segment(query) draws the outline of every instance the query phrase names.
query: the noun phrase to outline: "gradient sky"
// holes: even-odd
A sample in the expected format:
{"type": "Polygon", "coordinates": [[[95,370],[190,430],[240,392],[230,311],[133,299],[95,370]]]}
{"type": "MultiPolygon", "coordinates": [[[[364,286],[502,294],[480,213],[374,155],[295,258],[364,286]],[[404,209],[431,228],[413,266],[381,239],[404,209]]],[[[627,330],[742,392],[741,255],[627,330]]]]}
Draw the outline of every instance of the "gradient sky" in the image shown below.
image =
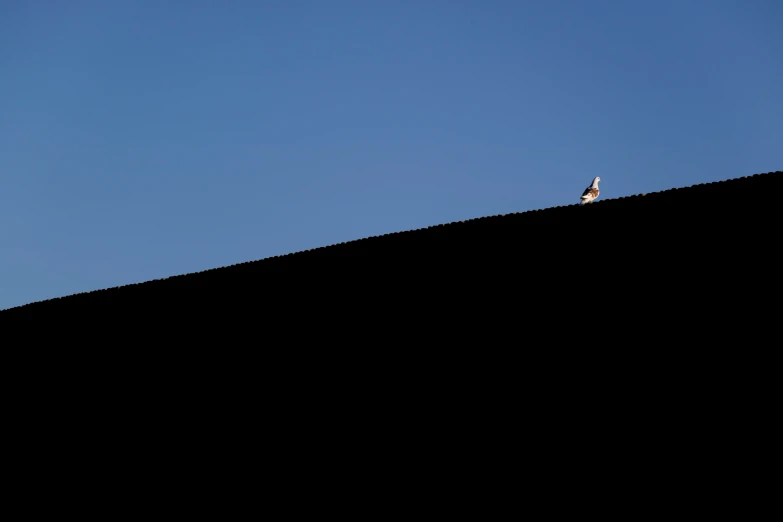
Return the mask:
{"type": "Polygon", "coordinates": [[[471,218],[573,204],[595,175],[602,176],[600,200],[783,169],[783,0],[530,1],[518,0],[376,0],[54,1],[0,0],[0,309],[71,294],[208,269],[371,236],[471,218]]]}

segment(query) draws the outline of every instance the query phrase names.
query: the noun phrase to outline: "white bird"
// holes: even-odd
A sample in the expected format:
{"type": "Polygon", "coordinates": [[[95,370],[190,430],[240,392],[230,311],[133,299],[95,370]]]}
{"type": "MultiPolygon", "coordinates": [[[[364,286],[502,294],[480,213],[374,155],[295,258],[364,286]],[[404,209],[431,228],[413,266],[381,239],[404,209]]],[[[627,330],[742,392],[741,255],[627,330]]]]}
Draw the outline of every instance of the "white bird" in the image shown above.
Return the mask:
{"type": "Polygon", "coordinates": [[[594,200],[599,196],[599,192],[598,183],[600,181],[600,177],[595,177],[593,180],[591,185],[585,189],[581,196],[580,203],[578,204],[582,205],[590,203],[594,200]]]}

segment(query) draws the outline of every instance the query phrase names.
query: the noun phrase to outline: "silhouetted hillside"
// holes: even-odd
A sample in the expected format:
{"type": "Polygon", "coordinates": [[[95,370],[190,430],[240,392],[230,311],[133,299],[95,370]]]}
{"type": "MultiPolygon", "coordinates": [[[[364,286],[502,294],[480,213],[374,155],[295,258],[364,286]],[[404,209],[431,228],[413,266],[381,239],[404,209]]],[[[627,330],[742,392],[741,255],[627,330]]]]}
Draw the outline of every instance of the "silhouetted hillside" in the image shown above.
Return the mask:
{"type": "Polygon", "coordinates": [[[472,334],[504,325],[500,330],[517,334],[517,338],[503,340],[513,345],[542,336],[538,342],[591,343],[629,329],[636,343],[644,333],[682,323],[697,338],[696,324],[718,329],[734,317],[762,317],[765,309],[778,301],[779,281],[777,255],[782,223],[780,198],[783,193],[783,172],[778,171],[648,194],[601,200],[585,207],[573,205],[482,218],[379,236],[202,272],[33,303],[3,311],[2,318],[99,317],[109,315],[135,320],[144,316],[186,323],[195,329],[216,318],[239,320],[247,328],[282,328],[292,335],[314,328],[333,333],[368,335],[403,324],[405,332],[414,332],[416,323],[426,326],[421,334],[437,337],[438,328],[464,328],[472,334]]]}

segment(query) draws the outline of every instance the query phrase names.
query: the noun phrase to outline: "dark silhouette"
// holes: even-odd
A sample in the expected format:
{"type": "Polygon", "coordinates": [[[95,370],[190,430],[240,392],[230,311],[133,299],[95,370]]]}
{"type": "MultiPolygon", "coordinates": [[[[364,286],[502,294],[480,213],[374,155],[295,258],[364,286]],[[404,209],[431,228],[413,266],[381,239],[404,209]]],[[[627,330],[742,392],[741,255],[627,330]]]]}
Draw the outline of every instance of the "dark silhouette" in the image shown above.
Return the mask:
{"type": "Polygon", "coordinates": [[[166,319],[173,328],[204,328],[240,318],[241,328],[265,330],[282,328],[290,334],[384,336],[410,335],[470,342],[470,332],[501,336],[508,347],[536,343],[593,343],[630,331],[635,342],[654,338],[678,325],[687,328],[695,343],[703,328],[722,329],[759,322],[779,299],[780,267],[776,260],[783,219],[779,200],[783,190],[783,172],[779,171],[653,193],[598,201],[583,207],[575,204],[433,226],[424,229],[388,234],[201,272],[32,303],[0,312],[0,318],[25,317],[43,319],[67,316],[93,320],[99,317],[122,318],[132,324],[140,317],[166,319]]]}

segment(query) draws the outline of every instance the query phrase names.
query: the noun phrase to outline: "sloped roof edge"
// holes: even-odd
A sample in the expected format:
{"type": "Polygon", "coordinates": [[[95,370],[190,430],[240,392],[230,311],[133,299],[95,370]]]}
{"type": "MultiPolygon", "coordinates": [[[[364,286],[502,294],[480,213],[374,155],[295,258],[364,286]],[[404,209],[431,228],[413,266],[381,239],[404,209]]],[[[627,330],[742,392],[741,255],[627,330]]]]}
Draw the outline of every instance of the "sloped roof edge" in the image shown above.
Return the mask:
{"type": "MultiPolygon", "coordinates": [[[[431,229],[497,218],[507,216],[547,213],[564,207],[577,207],[578,203],[563,205],[512,213],[491,215],[439,224],[419,228],[380,234],[332,244],[254,260],[192,272],[113,287],[92,290],[33,302],[1,310],[11,310],[35,304],[49,302],[114,289],[118,289],[177,278],[206,273],[233,267],[259,263],[270,260],[286,258],[311,252],[334,248],[341,245],[354,244],[363,241],[402,234],[409,234],[431,229]]],[[[783,175],[783,171],[771,171],[717,181],[708,182],[682,187],[674,187],[669,189],[647,193],[642,193],[600,200],[589,205],[606,205],[616,201],[643,197],[648,198],[676,191],[687,191],[697,189],[701,187],[735,182],[763,176],[783,175]]]]}

